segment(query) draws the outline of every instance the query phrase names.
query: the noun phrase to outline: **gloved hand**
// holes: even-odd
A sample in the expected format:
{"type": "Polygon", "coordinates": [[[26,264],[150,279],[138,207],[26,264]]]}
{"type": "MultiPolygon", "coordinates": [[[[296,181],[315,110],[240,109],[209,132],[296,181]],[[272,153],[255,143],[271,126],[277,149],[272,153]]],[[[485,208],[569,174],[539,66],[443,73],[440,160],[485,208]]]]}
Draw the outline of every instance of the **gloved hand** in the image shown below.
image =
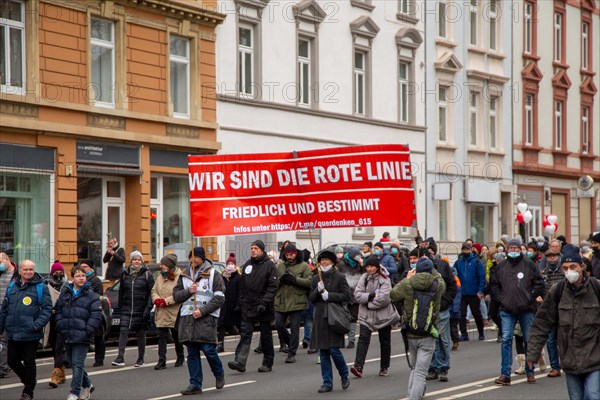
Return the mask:
{"type": "Polygon", "coordinates": [[[266,311],[266,307],[264,305],[260,304],[259,304],[256,309],[257,313],[260,314],[264,313],[266,311]]]}
{"type": "Polygon", "coordinates": [[[156,305],[160,308],[166,308],[168,306],[166,300],[164,299],[159,299],[160,301],[158,305],[156,305]]]}
{"type": "Polygon", "coordinates": [[[325,289],[324,283],[321,281],[319,281],[317,285],[317,288],[319,292],[323,292],[325,289]]]}
{"type": "Polygon", "coordinates": [[[146,308],[143,314],[143,321],[146,321],[148,323],[150,322],[150,318],[151,314],[150,308],[146,308]]]}
{"type": "Polygon", "coordinates": [[[288,272],[287,272],[281,276],[280,279],[281,283],[288,285],[294,285],[296,282],[296,277],[290,273],[288,272]]]}
{"type": "Polygon", "coordinates": [[[368,299],[369,302],[373,300],[376,296],[375,292],[373,292],[369,294],[368,299]]]}
{"type": "Polygon", "coordinates": [[[321,294],[323,300],[326,301],[328,300],[328,291],[324,290],[321,294]]]}

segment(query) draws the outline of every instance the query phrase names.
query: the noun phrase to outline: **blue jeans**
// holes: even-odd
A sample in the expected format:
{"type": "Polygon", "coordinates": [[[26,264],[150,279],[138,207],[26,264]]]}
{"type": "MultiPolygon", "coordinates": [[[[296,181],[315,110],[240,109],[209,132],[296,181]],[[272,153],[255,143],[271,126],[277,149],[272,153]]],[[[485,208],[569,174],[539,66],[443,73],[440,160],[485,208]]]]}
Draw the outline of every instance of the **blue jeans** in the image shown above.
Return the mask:
{"type": "Polygon", "coordinates": [[[600,399],[600,370],[596,370],[585,374],[574,374],[566,373],[566,379],[567,389],[570,400],[589,400],[600,399]]]}
{"type": "Polygon", "coordinates": [[[76,343],[76,344],[65,343],[65,352],[66,360],[71,364],[73,373],[72,372],[71,393],[79,396],[81,391],[82,387],[90,388],[92,383],[84,367],[85,360],[89,349],[89,344],[76,343]]]}
{"type": "MultiPolygon", "coordinates": [[[[512,355],[512,344],[514,332],[514,327],[517,321],[519,321],[523,335],[524,347],[525,355],[527,352],[527,344],[530,330],[534,317],[534,313],[526,312],[515,315],[504,310],[500,310],[500,315],[502,327],[502,336],[503,340],[501,348],[502,361],[501,362],[501,375],[508,377],[510,377],[513,362],[512,355]]],[[[534,370],[530,368],[526,362],[525,368],[526,374],[532,374],[534,370]]]]}
{"type": "Polygon", "coordinates": [[[341,378],[347,377],[349,373],[343,354],[339,348],[330,348],[328,349],[320,349],[320,362],[321,370],[323,381],[323,386],[333,388],[333,371],[331,361],[332,358],[341,378]]]}
{"type": "Polygon", "coordinates": [[[447,372],[450,367],[450,341],[451,343],[450,334],[450,310],[439,311],[439,323],[437,327],[440,335],[440,340],[435,340],[435,351],[433,355],[429,369],[438,372],[447,372]]]}
{"type": "Polygon", "coordinates": [[[559,355],[558,348],[556,340],[557,340],[557,329],[555,326],[551,331],[548,337],[547,342],[547,349],[549,360],[550,365],[552,370],[560,370],[559,355]]]}
{"type": "Polygon", "coordinates": [[[310,343],[313,323],[314,308],[314,304],[310,303],[309,307],[302,312],[301,317],[303,321],[304,331],[304,335],[303,342],[310,343]]]}
{"type": "Polygon", "coordinates": [[[202,388],[203,376],[200,358],[200,351],[202,351],[215,377],[224,376],[224,370],[217,351],[217,345],[213,343],[203,343],[187,342],[186,344],[188,355],[187,362],[190,379],[190,385],[191,385],[197,388],[202,388]]]}

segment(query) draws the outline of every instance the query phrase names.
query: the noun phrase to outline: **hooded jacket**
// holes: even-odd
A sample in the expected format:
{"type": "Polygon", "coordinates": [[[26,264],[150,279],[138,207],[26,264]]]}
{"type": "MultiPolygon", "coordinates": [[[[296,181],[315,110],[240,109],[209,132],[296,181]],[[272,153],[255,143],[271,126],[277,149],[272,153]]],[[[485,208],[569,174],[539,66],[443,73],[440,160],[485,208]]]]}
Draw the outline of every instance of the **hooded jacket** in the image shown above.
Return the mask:
{"type": "Polygon", "coordinates": [[[20,341],[36,341],[43,337],[43,328],[49,321],[52,314],[52,300],[47,286],[43,284],[43,278],[39,273],[35,273],[31,280],[24,284],[19,276],[15,279],[15,283],[11,289],[5,296],[0,309],[0,334],[6,331],[9,340],[20,341]],[[42,284],[42,298],[41,305],[38,301],[37,286],[38,282],[42,284]]]}
{"type": "Polygon", "coordinates": [[[485,287],[485,269],[482,262],[471,252],[468,257],[463,257],[462,252],[459,258],[454,265],[457,271],[458,276],[461,283],[461,292],[463,296],[468,295],[475,295],[479,293],[484,293],[485,287]]]}
{"type": "Polygon", "coordinates": [[[540,272],[530,259],[520,256],[514,259],[508,258],[500,263],[497,268],[493,270],[490,279],[490,290],[493,298],[500,303],[500,309],[511,313],[515,315],[525,312],[530,312],[535,313],[537,309],[535,298],[543,295],[545,286],[540,272]]]}
{"type": "Polygon", "coordinates": [[[390,295],[391,289],[391,282],[388,276],[378,273],[373,275],[365,274],[362,275],[354,292],[354,299],[359,304],[358,321],[360,324],[366,326],[370,331],[375,331],[398,322],[400,318],[395,308],[391,303],[390,295]],[[375,293],[375,297],[369,301],[369,294],[375,293]]]}
{"type": "Polygon", "coordinates": [[[178,282],[181,271],[178,267],[173,270],[174,279],[166,279],[162,276],[158,276],[152,289],[151,295],[153,304],[155,300],[162,298],[166,301],[167,307],[163,308],[156,307],[155,312],[155,320],[157,328],[174,328],[179,311],[180,305],[175,300],[173,296],[173,291],[178,282]]]}
{"type": "MultiPolygon", "coordinates": [[[[366,271],[365,267],[359,265],[357,261],[354,267],[346,258],[347,252],[342,259],[334,266],[338,271],[344,275],[351,291],[354,292],[360,278],[366,271]]],[[[353,296],[350,302],[351,304],[355,303],[353,296]]]]}
{"type": "MultiPolygon", "coordinates": [[[[582,374],[600,370],[600,304],[591,282],[592,277],[585,279],[579,287],[566,282],[562,294],[558,293],[559,285],[554,285],[551,289],[538,310],[529,333],[529,338],[527,344],[527,360],[537,362],[550,333],[556,326],[557,330],[557,343],[559,350],[560,367],[566,372],[572,374],[582,374]]],[[[596,282],[596,286],[600,286],[600,282],[596,282]]]]}
{"type": "Polygon", "coordinates": [[[308,306],[308,291],[312,282],[312,273],[308,265],[304,262],[302,253],[298,252],[295,260],[291,263],[280,259],[277,266],[277,275],[279,288],[275,297],[275,311],[282,313],[305,310],[308,306]],[[295,284],[287,284],[279,280],[286,272],[292,275],[296,278],[295,284]]]}
{"type": "Polygon", "coordinates": [[[383,249],[382,254],[378,256],[381,265],[383,265],[389,273],[390,275],[394,275],[398,273],[398,268],[394,259],[387,249],[383,249]]]}
{"type": "Polygon", "coordinates": [[[269,259],[268,254],[264,253],[256,259],[251,258],[242,266],[241,270],[242,274],[240,286],[240,304],[242,312],[242,320],[255,321],[253,322],[274,320],[274,302],[278,287],[277,268],[274,262],[269,259]],[[259,305],[265,306],[265,311],[259,313],[257,309],[259,305]]]}
{"type": "Polygon", "coordinates": [[[100,304],[100,297],[98,293],[91,289],[90,283],[86,282],[80,289],[76,295],[73,289],[73,284],[69,283],[67,287],[61,291],[55,308],[56,314],[56,326],[62,337],[65,343],[90,344],[94,339],[94,332],[102,325],[102,310],[100,304]]]}
{"type": "MultiPolygon", "coordinates": [[[[414,295],[414,290],[428,290],[436,279],[439,282],[434,302],[433,317],[435,327],[438,328],[439,322],[439,314],[442,295],[446,289],[444,279],[435,269],[432,273],[425,272],[417,273],[410,278],[404,279],[392,289],[390,296],[392,301],[404,301],[404,306],[403,321],[410,321],[413,315],[414,295]]],[[[418,339],[428,336],[420,336],[408,331],[407,336],[412,339],[418,339]]]]}
{"type": "Polygon", "coordinates": [[[154,278],[145,265],[142,265],[134,279],[131,274],[129,268],[125,269],[122,274],[120,281],[119,294],[119,305],[121,313],[120,324],[121,327],[127,327],[132,330],[140,328],[145,328],[149,322],[152,305],[151,291],[154,285],[154,278]]]}

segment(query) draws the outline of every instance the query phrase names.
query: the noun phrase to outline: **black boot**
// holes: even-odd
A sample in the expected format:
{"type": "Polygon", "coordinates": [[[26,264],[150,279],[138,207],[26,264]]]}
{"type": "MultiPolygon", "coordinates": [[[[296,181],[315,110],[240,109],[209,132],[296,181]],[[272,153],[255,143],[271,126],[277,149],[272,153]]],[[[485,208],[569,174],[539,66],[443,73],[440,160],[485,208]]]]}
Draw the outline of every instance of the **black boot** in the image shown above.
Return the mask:
{"type": "Polygon", "coordinates": [[[224,348],[224,343],[223,341],[219,341],[218,343],[217,352],[220,353],[225,351],[224,348]]]}
{"type": "Polygon", "coordinates": [[[175,367],[179,367],[182,366],[185,360],[185,358],[183,354],[179,355],[177,355],[177,357],[176,361],[174,365],[175,367]]]}
{"type": "Polygon", "coordinates": [[[161,370],[166,369],[166,360],[164,359],[159,359],[158,363],[155,365],[154,369],[157,370],[161,370]]]}

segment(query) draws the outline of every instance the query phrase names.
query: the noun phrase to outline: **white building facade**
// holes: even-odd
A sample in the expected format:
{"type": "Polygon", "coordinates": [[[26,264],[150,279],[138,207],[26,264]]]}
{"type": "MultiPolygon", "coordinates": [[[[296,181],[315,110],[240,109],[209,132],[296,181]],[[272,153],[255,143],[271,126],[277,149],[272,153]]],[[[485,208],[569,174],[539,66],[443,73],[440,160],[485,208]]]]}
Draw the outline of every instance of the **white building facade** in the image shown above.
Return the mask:
{"type": "MultiPolygon", "coordinates": [[[[222,154],[292,151],[341,146],[382,143],[409,143],[411,151],[411,161],[419,168],[425,163],[425,108],[417,94],[425,80],[424,26],[416,10],[421,8],[419,1],[372,1],[366,0],[314,1],[224,0],[218,2],[218,10],[227,15],[225,22],[218,28],[216,52],[218,142],[222,143],[222,154]]],[[[365,227],[305,231],[219,237],[219,253],[222,260],[232,251],[238,254],[238,261],[247,260],[249,244],[257,238],[265,241],[269,250],[274,250],[285,240],[296,242],[300,248],[312,248],[310,235],[317,250],[331,243],[361,243],[368,240],[378,241],[384,231],[390,231],[392,239],[404,236],[410,241],[415,232],[408,227],[365,227]]],[[[425,223],[425,184],[415,179],[418,226],[425,223]]]]}
{"type": "Polygon", "coordinates": [[[600,102],[598,98],[600,53],[599,48],[600,26],[600,0],[553,1],[528,0],[520,2],[514,30],[514,115],[513,134],[514,144],[515,202],[527,202],[534,216],[529,228],[530,235],[544,235],[542,222],[545,215],[551,213],[558,216],[558,229],[553,236],[564,235],[569,242],[578,243],[587,238],[591,232],[600,230],[600,207],[599,199],[600,177],[600,102]]]}
{"type": "Polygon", "coordinates": [[[432,236],[442,244],[442,252],[453,254],[460,251],[460,244],[468,237],[479,243],[490,243],[498,239],[502,233],[512,234],[511,208],[512,204],[511,141],[511,67],[512,45],[511,2],[491,0],[456,1],[452,0],[425,1],[424,17],[426,34],[425,53],[427,68],[426,85],[423,100],[427,107],[426,164],[425,206],[427,210],[425,236],[432,236]]]}

